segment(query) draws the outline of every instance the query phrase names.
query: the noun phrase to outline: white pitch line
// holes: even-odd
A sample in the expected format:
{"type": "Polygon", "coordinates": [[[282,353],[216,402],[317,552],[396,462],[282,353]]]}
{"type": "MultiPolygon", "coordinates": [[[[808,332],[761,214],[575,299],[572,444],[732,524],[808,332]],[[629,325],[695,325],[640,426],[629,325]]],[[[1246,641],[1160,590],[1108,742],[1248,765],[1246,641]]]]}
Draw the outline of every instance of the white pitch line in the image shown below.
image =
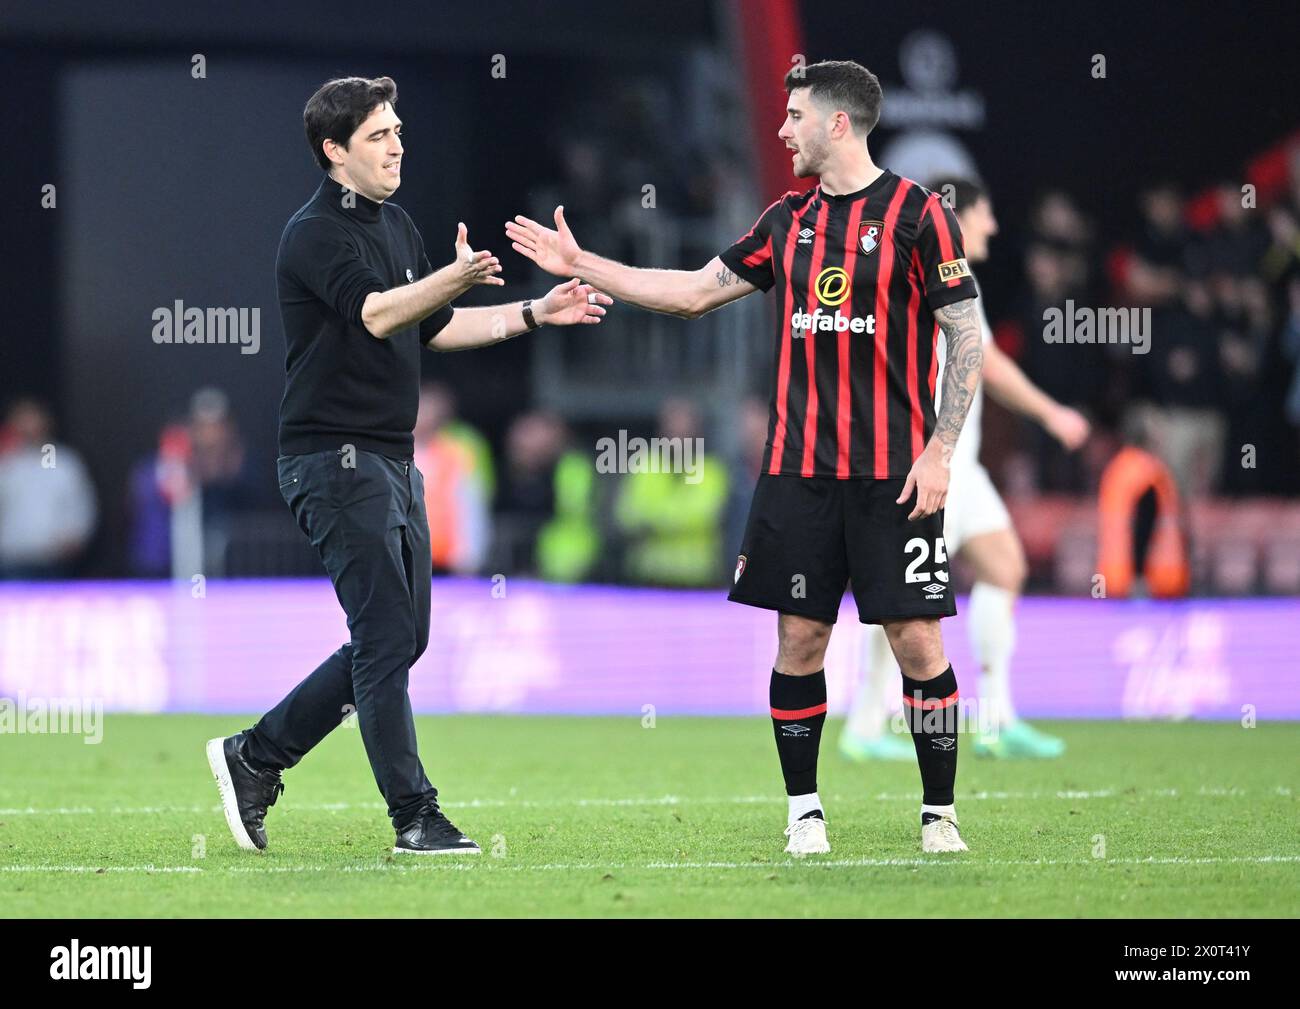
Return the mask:
{"type": "MultiPolygon", "coordinates": [[[[1246,863],[1281,863],[1300,862],[1300,855],[1269,855],[1264,856],[1210,857],[1199,858],[1177,857],[1161,858],[1155,857],[1124,859],[1075,859],[971,860],[964,858],[901,858],[883,859],[809,860],[802,864],[812,868],[957,866],[968,867],[997,866],[1072,866],[1107,865],[1176,865],[1246,863]]],[[[655,869],[713,869],[778,868],[801,863],[668,862],[647,864],[642,868],[655,869]]]]}
{"type": "MultiPolygon", "coordinates": [[[[441,803],[445,809],[513,808],[551,808],[672,807],[686,805],[755,805],[783,803],[783,797],[776,795],[713,797],[690,797],[667,795],[656,797],[597,798],[573,798],[546,800],[505,799],[477,799],[441,803]]],[[[956,801],[1017,801],[1047,799],[1086,800],[1121,798],[1179,798],[1184,794],[1176,788],[1128,792],[1109,788],[1094,790],[1061,790],[1044,792],[982,791],[959,795],[956,801]]],[[[123,807],[0,807],[0,816],[152,815],[181,813],[204,814],[222,811],[219,805],[192,804],[187,805],[123,807]]],[[[1193,794],[1201,797],[1234,798],[1265,794],[1289,797],[1293,790],[1286,786],[1275,786],[1252,790],[1238,787],[1212,788],[1203,786],[1193,794]]],[[[293,803],[288,809],[304,812],[342,812],[386,809],[383,802],[293,803]]],[[[919,802],[920,793],[882,793],[855,796],[833,795],[825,797],[829,803],[849,803],[865,800],[885,802],[919,802]]]]}
{"type": "Polygon", "coordinates": [[[199,867],[142,865],[134,866],[92,866],[72,865],[68,866],[52,865],[14,865],[12,866],[0,866],[0,872],[25,873],[51,872],[88,873],[118,873],[122,872],[171,873],[188,873],[201,874],[205,871],[199,867]]]}
{"type": "Polygon", "coordinates": [[[489,865],[488,871],[530,872],[553,871],[695,870],[873,868],[893,868],[1069,867],[1133,865],[1285,864],[1300,862],[1300,854],[1281,855],[1214,857],[1165,857],[1086,859],[997,859],[977,860],[963,857],[850,859],[771,862],[661,862],[639,863],[549,863],[533,865],[504,864],[494,859],[468,861],[420,861],[355,865],[228,866],[215,869],[186,866],[90,866],[24,865],[0,866],[0,872],[23,873],[65,872],[76,873],[118,872],[216,874],[365,873],[371,872],[476,871],[478,866],[489,865]]]}

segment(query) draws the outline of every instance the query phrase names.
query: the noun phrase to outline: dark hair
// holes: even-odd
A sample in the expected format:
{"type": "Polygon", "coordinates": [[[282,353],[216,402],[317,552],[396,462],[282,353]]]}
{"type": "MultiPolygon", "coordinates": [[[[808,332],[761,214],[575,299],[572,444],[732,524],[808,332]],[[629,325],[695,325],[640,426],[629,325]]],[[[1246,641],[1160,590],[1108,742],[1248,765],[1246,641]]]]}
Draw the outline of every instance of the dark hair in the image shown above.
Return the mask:
{"type": "Polygon", "coordinates": [[[877,77],[861,64],[853,61],[823,61],[812,65],[794,67],[785,75],[784,84],[787,93],[800,88],[809,88],[813,99],[847,113],[855,133],[864,139],[878,123],[884,93],[877,77]]]}
{"type": "Polygon", "coordinates": [[[958,176],[942,176],[929,183],[927,188],[938,195],[943,202],[958,215],[976,204],[981,199],[988,197],[988,191],[982,183],[974,179],[958,176]]]}
{"type": "Polygon", "coordinates": [[[329,171],[331,163],[323,151],[323,140],[332,140],[347,149],[348,140],[375,108],[385,103],[396,104],[397,89],[394,81],[388,77],[370,79],[359,77],[345,77],[331,80],[322,85],[307,102],[303,114],[306,137],[313,154],[322,170],[329,171]]]}

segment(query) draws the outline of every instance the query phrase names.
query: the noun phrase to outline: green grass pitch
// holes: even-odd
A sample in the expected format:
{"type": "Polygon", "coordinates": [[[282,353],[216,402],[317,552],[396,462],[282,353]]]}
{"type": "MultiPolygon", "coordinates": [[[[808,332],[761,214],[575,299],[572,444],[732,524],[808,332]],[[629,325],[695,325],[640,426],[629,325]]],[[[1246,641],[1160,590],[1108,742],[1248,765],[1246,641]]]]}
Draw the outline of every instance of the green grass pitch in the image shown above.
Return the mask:
{"type": "Polygon", "coordinates": [[[424,916],[1295,916],[1300,910],[1300,724],[1041,722],[1070,744],[1064,759],[1047,762],[993,762],[961,756],[956,804],[969,854],[921,856],[918,837],[919,782],[914,764],[848,764],[834,750],[839,723],[826,726],[819,784],[827,810],[833,854],[797,861],[783,854],[784,801],[768,720],[665,717],[652,729],[630,718],[420,717],[421,753],[451,818],[486,849],[477,859],[391,856],[392,835],[356,729],[342,726],[284,778],[287,790],[267,818],[270,847],[260,854],[237,850],[219,811],[203,743],[251,724],[238,717],[109,715],[97,746],[67,735],[0,737],[0,915],[17,917],[424,916]]]}

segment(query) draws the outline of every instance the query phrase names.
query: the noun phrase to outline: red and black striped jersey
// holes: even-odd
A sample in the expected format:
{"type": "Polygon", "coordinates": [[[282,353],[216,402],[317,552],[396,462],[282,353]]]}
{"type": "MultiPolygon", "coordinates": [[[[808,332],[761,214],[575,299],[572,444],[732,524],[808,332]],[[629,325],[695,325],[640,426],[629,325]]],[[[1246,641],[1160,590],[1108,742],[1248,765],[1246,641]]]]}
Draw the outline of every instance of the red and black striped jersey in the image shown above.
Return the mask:
{"type": "Polygon", "coordinates": [[[932,311],[978,294],[966,261],[956,216],[933,192],[886,170],[874,183],[859,192],[843,195],[824,194],[819,186],[802,194],[788,193],[768,207],[748,233],[720,255],[723,263],[737,275],[765,291],[776,287],[776,371],[763,472],[782,475],[885,479],[905,477],[933,431],[938,328],[932,311]]]}

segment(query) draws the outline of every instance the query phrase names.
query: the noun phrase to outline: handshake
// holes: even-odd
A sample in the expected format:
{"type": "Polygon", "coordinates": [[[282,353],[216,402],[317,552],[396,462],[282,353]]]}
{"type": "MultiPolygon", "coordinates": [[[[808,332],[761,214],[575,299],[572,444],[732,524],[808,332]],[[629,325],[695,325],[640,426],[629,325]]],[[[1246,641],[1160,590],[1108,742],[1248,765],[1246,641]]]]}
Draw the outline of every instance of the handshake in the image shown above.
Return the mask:
{"type": "MultiPolygon", "coordinates": [[[[532,310],[536,324],[599,324],[613,298],[578,279],[578,261],[582,253],[564,221],[562,206],[556,208],[555,215],[557,230],[548,229],[525,217],[519,215],[505,226],[513,248],[551,274],[572,277],[553,288],[543,297],[534,302],[532,310]]],[[[466,225],[462,222],[458,226],[455,248],[455,267],[460,285],[465,290],[477,285],[503,286],[501,261],[488,250],[473,250],[469,244],[466,225]]]]}

